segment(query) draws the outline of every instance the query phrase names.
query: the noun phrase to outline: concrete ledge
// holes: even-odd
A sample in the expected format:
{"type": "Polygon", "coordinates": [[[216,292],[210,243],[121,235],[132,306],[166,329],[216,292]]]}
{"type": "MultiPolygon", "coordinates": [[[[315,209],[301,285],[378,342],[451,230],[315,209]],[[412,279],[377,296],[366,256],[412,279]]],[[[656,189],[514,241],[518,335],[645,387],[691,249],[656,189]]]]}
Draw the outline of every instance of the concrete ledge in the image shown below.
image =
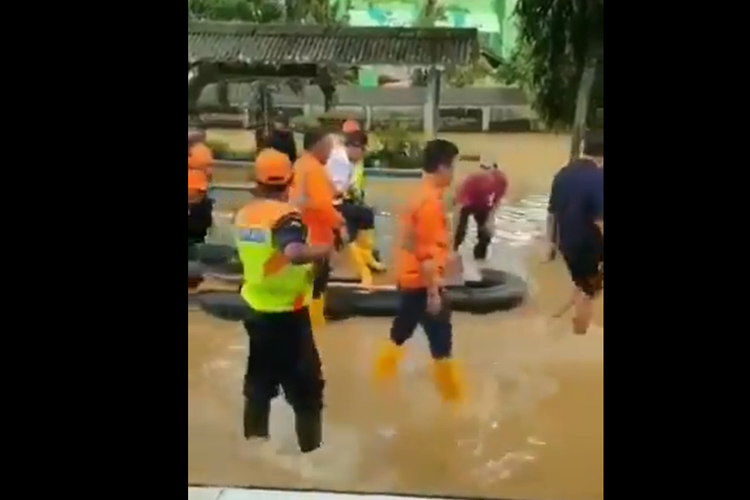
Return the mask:
{"type": "MultiPolygon", "coordinates": [[[[380,168],[376,169],[367,169],[365,174],[366,178],[375,179],[420,179],[423,174],[421,170],[413,169],[395,169],[380,168]]],[[[252,169],[253,163],[231,162],[221,161],[223,162],[215,162],[214,168],[218,169],[233,170],[237,170],[252,169]]]]}
{"type": "Polygon", "coordinates": [[[249,192],[257,187],[257,183],[251,183],[214,183],[210,185],[210,192],[217,191],[249,192]]]}

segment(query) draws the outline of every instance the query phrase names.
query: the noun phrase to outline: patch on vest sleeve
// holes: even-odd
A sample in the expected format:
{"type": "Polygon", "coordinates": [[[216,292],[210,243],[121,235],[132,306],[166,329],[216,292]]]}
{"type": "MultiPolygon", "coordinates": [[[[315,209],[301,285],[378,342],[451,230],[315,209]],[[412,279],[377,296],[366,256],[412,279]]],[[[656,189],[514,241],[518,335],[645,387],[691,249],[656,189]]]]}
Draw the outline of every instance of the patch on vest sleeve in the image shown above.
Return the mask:
{"type": "Polygon", "coordinates": [[[244,243],[261,244],[267,244],[269,241],[269,231],[262,229],[241,229],[238,233],[238,237],[240,241],[244,243]]]}

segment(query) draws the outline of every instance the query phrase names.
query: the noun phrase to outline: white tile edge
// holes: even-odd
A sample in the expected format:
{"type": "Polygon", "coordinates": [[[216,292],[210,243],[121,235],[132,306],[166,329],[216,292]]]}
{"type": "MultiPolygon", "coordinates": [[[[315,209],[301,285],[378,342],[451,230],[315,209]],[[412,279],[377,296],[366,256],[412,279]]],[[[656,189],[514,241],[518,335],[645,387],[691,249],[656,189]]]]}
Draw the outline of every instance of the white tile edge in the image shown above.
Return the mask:
{"type": "Polygon", "coordinates": [[[463,500],[454,498],[427,497],[371,494],[353,494],[326,492],[315,492],[287,491],[255,489],[207,488],[188,488],[188,500],[463,500]]]}

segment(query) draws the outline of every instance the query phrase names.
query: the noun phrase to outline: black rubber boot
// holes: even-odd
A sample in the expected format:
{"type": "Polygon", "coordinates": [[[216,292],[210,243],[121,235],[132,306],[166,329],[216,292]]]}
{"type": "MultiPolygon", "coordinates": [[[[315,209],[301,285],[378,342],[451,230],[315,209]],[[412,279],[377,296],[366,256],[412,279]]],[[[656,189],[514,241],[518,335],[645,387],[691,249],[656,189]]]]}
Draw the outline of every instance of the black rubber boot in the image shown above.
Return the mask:
{"type": "Polygon", "coordinates": [[[479,243],[474,247],[474,257],[476,261],[486,261],[488,257],[489,252],[489,248],[492,242],[491,238],[484,237],[480,237],[479,243]]]}
{"type": "Polygon", "coordinates": [[[266,404],[256,404],[247,399],[245,401],[243,424],[245,439],[258,438],[270,438],[270,403],[266,404]]]}
{"type": "Polygon", "coordinates": [[[296,413],[295,418],[295,427],[299,448],[302,453],[310,453],[315,451],[322,446],[322,415],[320,411],[315,412],[308,412],[296,413]]]}

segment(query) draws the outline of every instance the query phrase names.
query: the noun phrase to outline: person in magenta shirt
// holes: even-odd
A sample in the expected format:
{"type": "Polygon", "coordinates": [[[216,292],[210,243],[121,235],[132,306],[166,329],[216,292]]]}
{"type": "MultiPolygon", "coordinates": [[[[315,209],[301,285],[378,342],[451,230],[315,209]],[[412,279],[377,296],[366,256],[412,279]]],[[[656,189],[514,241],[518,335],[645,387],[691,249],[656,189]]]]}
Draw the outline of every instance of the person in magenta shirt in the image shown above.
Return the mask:
{"type": "Polygon", "coordinates": [[[474,249],[474,256],[477,261],[485,261],[488,256],[488,251],[493,239],[493,230],[495,213],[507,193],[509,185],[507,176],[499,170],[497,163],[484,157],[481,162],[481,171],[469,176],[460,186],[457,193],[456,204],[460,209],[455,235],[454,250],[458,251],[466,239],[469,222],[473,217],[478,227],[478,243],[474,249]]]}

